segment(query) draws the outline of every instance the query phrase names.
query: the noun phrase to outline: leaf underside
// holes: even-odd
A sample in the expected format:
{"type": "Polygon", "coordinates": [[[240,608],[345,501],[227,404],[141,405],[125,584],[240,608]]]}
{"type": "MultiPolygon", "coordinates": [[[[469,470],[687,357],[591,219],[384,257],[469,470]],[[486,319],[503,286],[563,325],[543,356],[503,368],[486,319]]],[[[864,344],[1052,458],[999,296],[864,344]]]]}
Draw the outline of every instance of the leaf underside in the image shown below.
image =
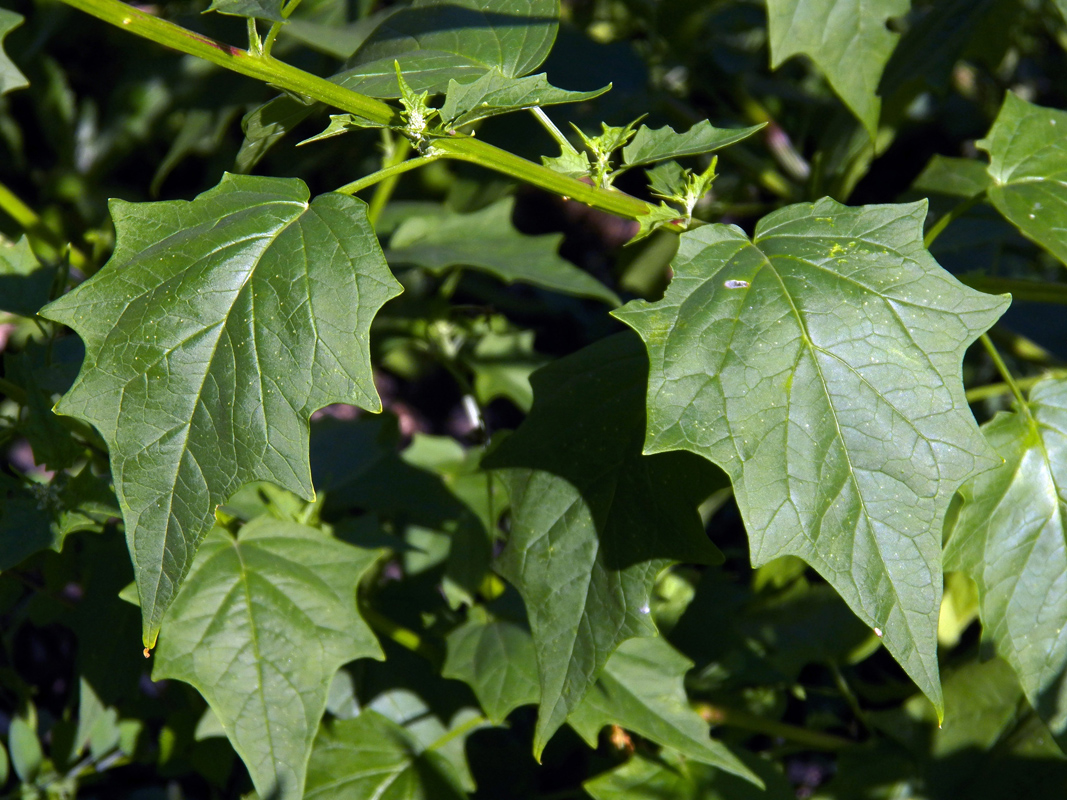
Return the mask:
{"type": "Polygon", "coordinates": [[[996,463],[966,404],[960,373],[963,349],[1003,313],[1009,298],[984,295],[961,285],[939,267],[921,243],[926,203],[850,208],[828,199],[781,209],[760,221],[753,241],[735,226],[709,225],[682,235],[672,283],[661,302],[635,301],[613,313],[642,335],[650,354],[646,453],[688,449],[713,461],[729,472],[748,533],[754,566],[788,553],[805,559],[831,583],[860,618],[883,635],[885,645],[940,711],[941,699],[936,653],[936,628],[942,590],[940,532],[950,498],[964,480],[996,463]]]}
{"type": "Polygon", "coordinates": [[[685,133],[677,133],[669,125],[654,130],[642,125],[631,140],[622,150],[624,164],[628,167],[654,163],[662,160],[709,153],[743,140],[754,134],[764,127],[766,123],[739,129],[720,129],[713,127],[709,121],[705,120],[694,125],[685,133]]]}
{"type": "Polygon", "coordinates": [[[649,594],[656,576],[673,561],[709,562],[722,557],[706,537],[696,508],[715,487],[717,471],[683,453],[649,458],[641,454],[647,360],[637,338],[621,333],[547,366],[533,375],[534,407],[524,423],[482,465],[489,469],[503,469],[512,505],[512,534],[497,567],[524,597],[537,654],[541,696],[534,748],[536,756],[593,684],[613,651],[627,639],[656,633],[649,616],[649,594]]]}
{"type": "Polygon", "coordinates": [[[108,444],[115,487],[123,515],[142,608],[145,646],[153,647],[161,620],[185,576],[218,505],[244,483],[267,479],[309,500],[313,495],[308,456],[308,422],[312,412],[335,401],[355,404],[372,411],[381,410],[371,373],[368,339],[371,318],[401,288],[389,272],[361,201],[338,194],[322,195],[309,204],[307,187],[298,180],[227,175],[219,185],[190,202],[111,203],[118,237],[114,254],[98,274],[40,312],[73,328],[86,343],[86,357],[76,383],[57,406],[58,413],[75,416],[95,426],[108,444]]]}
{"type": "Polygon", "coordinates": [[[6,54],[3,48],[3,41],[7,34],[22,24],[24,19],[21,15],[0,7],[0,95],[28,86],[29,82],[14,63],[6,54]]]}
{"type": "Polygon", "coordinates": [[[978,585],[983,630],[994,640],[997,652],[1013,667],[1033,708],[1042,716],[1061,743],[1067,741],[1067,635],[1061,622],[1067,615],[1067,381],[1046,379],[1032,388],[1026,412],[1001,413],[983,426],[983,434],[1005,463],[965,484],[961,491],[964,501],[945,552],[945,568],[966,572],[978,585]]]}

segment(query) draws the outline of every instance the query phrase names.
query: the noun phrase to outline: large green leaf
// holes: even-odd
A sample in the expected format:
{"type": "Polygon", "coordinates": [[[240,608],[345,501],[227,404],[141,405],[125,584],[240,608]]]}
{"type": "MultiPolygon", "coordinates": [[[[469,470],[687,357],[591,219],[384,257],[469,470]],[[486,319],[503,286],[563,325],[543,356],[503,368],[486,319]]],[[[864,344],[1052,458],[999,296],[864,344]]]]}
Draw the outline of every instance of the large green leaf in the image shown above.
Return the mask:
{"type": "Polygon", "coordinates": [[[557,252],[563,235],[528,236],[518,232],[511,223],[514,201],[508,197],[472,214],[418,216],[407,219],[399,226],[390,241],[387,256],[390,262],[414,264],[438,273],[452,267],[468,267],[488,273],[508,283],[518,281],[569,294],[593,298],[615,305],[619,303],[617,295],[590,275],[559,256],[557,252]]]}
{"type": "Polygon", "coordinates": [[[171,607],[156,656],[154,679],[172,678],[188,682],[203,694],[247,767],[260,796],[296,800],[303,797],[305,768],[335,672],[346,662],[365,657],[384,658],[375,638],[356,610],[356,583],[380,555],[335,540],[318,530],[262,516],[244,526],[236,538],[216,527],[204,541],[190,574],[171,607]]]}
{"type": "Polygon", "coordinates": [[[441,754],[421,743],[400,725],[373,710],[365,709],[354,719],[339,721],[323,728],[315,742],[308,768],[306,800],[353,800],[357,798],[374,798],[378,800],[461,800],[466,797],[455,770],[441,754]]]}
{"type": "Polygon", "coordinates": [[[282,13],[283,0],[214,0],[207,10],[230,15],[262,19],[283,24],[286,20],[282,13]]]}
{"type": "Polygon", "coordinates": [[[978,585],[981,600],[980,611],[984,630],[993,638],[997,651],[1016,671],[1029,700],[1059,737],[1067,732],[1067,633],[1062,622],[1067,616],[1067,594],[1063,590],[1067,567],[1067,381],[1047,379],[1034,386],[1025,409],[1000,414],[982,427],[986,437],[1004,461],[1002,465],[964,485],[961,491],[964,501],[945,552],[945,568],[965,571],[978,585]]]}
{"type": "Polygon", "coordinates": [[[720,129],[713,127],[708,120],[704,120],[683,133],[678,133],[668,126],[653,130],[643,125],[637,131],[633,138],[622,150],[624,164],[628,167],[653,163],[669,159],[712,152],[747,138],[761,129],[764,124],[738,129],[720,129]]]}
{"type": "Polygon", "coordinates": [[[949,501],[961,482],[996,462],[967,407],[960,374],[963,349],[1003,313],[1009,298],[985,295],[963,286],[939,267],[921,243],[926,203],[849,208],[826,199],[780,209],[758,223],[753,241],[735,226],[711,225],[684,234],[673,267],[675,276],[662,302],[634,301],[614,314],[641,334],[650,352],[647,453],[689,449],[712,460],[729,472],[748,533],[754,566],[789,553],[805,559],[832,584],[861,619],[882,634],[887,648],[940,710],[936,631],[942,588],[940,532],[949,501]]]}
{"type": "Polygon", "coordinates": [[[641,454],[645,417],[643,398],[648,366],[638,339],[625,334],[612,337],[540,369],[533,377],[535,405],[523,425],[483,462],[487,469],[503,469],[513,507],[510,540],[498,564],[502,574],[520,590],[527,609],[537,653],[541,696],[534,748],[537,755],[596,680],[612,652],[627,639],[656,633],[649,616],[650,591],[657,574],[673,561],[709,562],[719,555],[706,537],[696,507],[715,487],[717,473],[706,463],[682,453],[648,458],[641,454]]]}
{"type": "Polygon", "coordinates": [[[450,79],[440,118],[450,129],[460,127],[482,119],[527,108],[578,102],[598,97],[611,89],[610,84],[600,89],[586,92],[570,91],[557,88],[550,84],[545,73],[516,79],[506,76],[496,67],[474,81],[462,84],[450,79]]]}
{"type": "Polygon", "coordinates": [[[595,747],[600,729],[613,723],[660,744],[671,747],[691,759],[711,765],[760,785],[760,779],[722,744],[710,738],[708,724],[690,706],[683,684],[683,677],[694,665],[660,637],[632,639],[622,643],[606,664],[598,682],[568,717],[568,722],[590,746],[595,747]]]}
{"type": "Polygon", "coordinates": [[[514,78],[530,73],[543,62],[554,43],[558,27],[559,0],[417,0],[386,18],[355,52],[344,70],[331,79],[357,92],[375,97],[397,98],[400,94],[393,62],[398,62],[406,82],[417,92],[445,93],[451,80],[466,84],[497,67],[505,77],[514,78]]]}
{"type": "Polygon", "coordinates": [[[1067,112],[1035,106],[1009,92],[988,136],[976,144],[990,155],[989,173],[994,181],[987,194],[998,210],[1026,236],[1047,249],[1067,265],[1067,132],[1067,112]]]}
{"type": "Polygon", "coordinates": [[[877,94],[880,79],[899,36],[886,28],[887,20],[908,13],[911,0],[767,0],[772,68],[776,68],[793,55],[804,54],[810,57],[838,95],[863,124],[872,140],[877,131],[881,102],[877,94]]]}
{"type": "Polygon", "coordinates": [[[6,54],[3,48],[3,39],[13,30],[23,23],[24,19],[21,15],[0,7],[0,95],[29,85],[28,81],[6,54]]]}
{"type": "Polygon", "coordinates": [[[310,500],[313,494],[308,456],[308,419],[315,410],[333,402],[348,402],[377,412],[381,406],[372,380],[368,343],[369,323],[379,308],[401,290],[387,268],[362,202],[339,194],[322,195],[309,204],[307,187],[299,180],[226,175],[219,185],[190,202],[111,203],[118,238],[113,256],[98,274],[41,312],[75,329],[86,342],[86,357],[75,385],[56,409],[94,424],[108,444],[116,493],[122,509],[140,597],[146,646],[153,646],[163,616],[190,567],[199,542],[212,523],[215,508],[246,481],[270,480],[310,500]]]}

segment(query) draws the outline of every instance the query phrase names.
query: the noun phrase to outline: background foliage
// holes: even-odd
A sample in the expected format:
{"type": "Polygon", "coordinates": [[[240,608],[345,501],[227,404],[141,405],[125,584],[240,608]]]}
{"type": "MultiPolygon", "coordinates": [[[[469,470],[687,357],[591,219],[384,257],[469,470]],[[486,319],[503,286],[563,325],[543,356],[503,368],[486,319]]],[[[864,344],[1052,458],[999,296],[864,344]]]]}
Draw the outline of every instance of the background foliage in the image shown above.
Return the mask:
{"type": "Polygon", "coordinates": [[[1067,299],[1067,6],[1060,0],[490,0],[217,0],[130,7],[112,0],[5,0],[0,23],[0,796],[64,798],[824,798],[1061,796],[1067,789],[1067,438],[1067,334],[1059,308],[1067,299]]]}

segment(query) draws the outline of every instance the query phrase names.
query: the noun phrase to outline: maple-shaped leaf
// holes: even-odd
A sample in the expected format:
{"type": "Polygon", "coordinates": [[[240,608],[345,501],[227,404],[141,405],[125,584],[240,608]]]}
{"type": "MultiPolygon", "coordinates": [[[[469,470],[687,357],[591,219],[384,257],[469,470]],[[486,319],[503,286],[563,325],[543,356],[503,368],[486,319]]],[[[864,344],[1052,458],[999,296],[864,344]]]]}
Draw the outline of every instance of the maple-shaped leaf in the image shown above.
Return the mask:
{"type": "Polygon", "coordinates": [[[167,616],[153,674],[154,679],[172,678],[187,682],[203,694],[230,741],[244,761],[260,796],[291,800],[303,798],[305,769],[334,674],[343,664],[362,657],[383,658],[380,646],[356,608],[356,584],[381,553],[345,544],[316,529],[263,516],[243,526],[236,538],[219,528],[213,529],[202,545],[188,577],[167,616]]]}
{"type": "Polygon", "coordinates": [[[941,708],[935,636],[942,590],[941,530],[948,503],[961,482],[997,463],[967,407],[961,377],[962,351],[1003,313],[1010,299],[969,290],[940,268],[922,245],[926,203],[849,208],[827,199],[783,208],[759,221],[752,241],[738,227],[712,224],[684,234],[673,266],[675,277],[660,302],[635,301],[613,313],[641,334],[650,352],[646,453],[688,449],[717,463],[729,472],[749,536],[753,565],[787,554],[797,555],[819,570],[863,621],[884,635],[884,644],[937,707],[941,708]]]}
{"type": "Polygon", "coordinates": [[[1047,379],[1033,386],[1026,407],[1011,413],[1001,413],[983,426],[984,435],[1004,461],[1001,465],[965,484],[960,491],[964,501],[945,551],[945,568],[965,571],[979,587],[981,623],[994,642],[998,654],[1013,667],[1030,702],[1061,741],[1067,741],[1067,634],[1063,622],[1067,615],[1067,381],[1047,379]]]}
{"type": "Polygon", "coordinates": [[[881,105],[877,92],[882,74],[900,35],[887,29],[887,20],[907,14],[911,0],[883,0],[876,2],[861,0],[767,0],[772,68],[776,68],[793,55],[802,54],[809,56],[828,81],[835,92],[863,124],[872,140],[877,131],[881,105]]]}
{"type": "Polygon", "coordinates": [[[1026,236],[1051,252],[1067,265],[1067,112],[1034,105],[1008,91],[998,116],[987,137],[977,143],[978,147],[988,152],[990,157],[988,173],[993,182],[988,191],[988,197],[998,211],[1026,236]]]}
{"type": "Polygon", "coordinates": [[[537,755],[594,683],[611,653],[626,639],[656,634],[649,615],[649,595],[656,576],[673,561],[708,562],[721,556],[705,535],[696,507],[715,489],[717,470],[686,453],[646,457],[641,454],[645,425],[644,394],[649,364],[639,340],[628,333],[608,338],[545,367],[533,374],[534,405],[524,424],[482,463],[488,469],[503,469],[512,505],[511,537],[497,567],[521,593],[527,609],[537,655],[541,697],[534,746],[537,755]]]}
{"type": "Polygon", "coordinates": [[[118,236],[113,257],[94,277],[42,310],[43,315],[72,327],[86,343],[86,356],[77,381],[55,410],[93,423],[108,444],[116,493],[122,510],[142,608],[145,646],[153,647],[162,617],[190,567],[201,539],[211,526],[215,508],[245,482],[266,479],[309,499],[314,495],[308,461],[309,415],[333,402],[353,403],[374,412],[382,408],[372,381],[368,341],[371,317],[401,289],[388,270],[362,201],[334,193],[309,201],[308,189],[300,180],[227,175],[219,185],[191,201],[110,204],[118,236]]]}

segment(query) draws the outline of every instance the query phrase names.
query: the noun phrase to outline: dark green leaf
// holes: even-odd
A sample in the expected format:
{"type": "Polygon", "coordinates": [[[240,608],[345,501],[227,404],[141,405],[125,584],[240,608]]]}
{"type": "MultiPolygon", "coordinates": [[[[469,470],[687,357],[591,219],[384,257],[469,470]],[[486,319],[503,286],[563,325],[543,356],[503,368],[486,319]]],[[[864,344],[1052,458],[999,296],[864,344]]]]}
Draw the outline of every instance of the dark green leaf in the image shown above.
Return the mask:
{"type": "MultiPolygon", "coordinates": [[[[50,291],[56,270],[42,266],[32,251],[27,238],[23,236],[14,242],[10,242],[0,237],[0,311],[6,311],[29,317],[34,316],[41,307],[48,302],[50,291]]],[[[6,13],[0,8],[0,14],[6,13]]]]}
{"type": "Polygon", "coordinates": [[[21,15],[0,7],[0,95],[28,86],[29,82],[7,55],[3,48],[3,39],[13,30],[22,24],[24,19],[21,15]]]}
{"type": "Polygon", "coordinates": [[[398,62],[405,79],[416,92],[445,93],[451,80],[467,83],[496,68],[506,77],[513,78],[528,74],[542,63],[554,43],[558,26],[559,0],[416,0],[410,6],[401,9],[384,20],[351,57],[345,70],[331,79],[362,94],[386,98],[400,97],[393,61],[398,62]]]}
{"type": "Polygon", "coordinates": [[[470,619],[447,636],[448,652],[442,672],[443,677],[459,679],[470,685],[489,719],[500,724],[511,711],[520,706],[538,703],[540,696],[535,648],[530,633],[514,623],[503,620],[488,620],[483,613],[472,610],[470,619]]]}
{"type": "Polygon", "coordinates": [[[882,0],[873,4],[861,0],[767,0],[772,68],[776,68],[793,55],[804,54],[810,57],[838,95],[863,124],[872,140],[877,132],[881,103],[877,93],[880,79],[899,36],[887,28],[887,20],[907,14],[911,0],[882,0]]]}
{"type": "Polygon", "coordinates": [[[994,641],[998,654],[1014,667],[1030,702],[1060,738],[1067,734],[1067,638],[1062,621],[1067,617],[1067,597],[1060,589],[1067,571],[1067,521],[1064,516],[1067,488],[1067,381],[1048,379],[1032,388],[1026,410],[999,414],[982,428],[986,438],[1003,460],[1003,464],[965,484],[961,491],[964,501],[945,552],[945,568],[965,571],[978,585],[983,628],[994,641]]]}
{"type": "Polygon", "coordinates": [[[547,360],[534,351],[534,331],[506,330],[490,330],[480,337],[470,352],[461,355],[475,374],[474,389],[478,402],[484,406],[499,397],[510,399],[521,411],[528,412],[533,402],[533,394],[529,379],[532,372],[544,364],[547,360]]]}
{"type": "Polygon", "coordinates": [[[951,497],[962,482],[995,462],[967,407],[959,372],[963,349],[1002,314],[1009,300],[969,290],[941,269],[921,245],[926,203],[848,208],[826,198],[817,203],[792,205],[760,220],[753,241],[735,226],[711,225],[683,234],[670,288],[661,302],[634,301],[615,314],[644,338],[651,358],[646,453],[689,450],[717,462],[730,474],[749,537],[752,562],[757,566],[787,553],[802,557],[829,581],[864,622],[883,633],[885,646],[940,709],[936,632],[942,587],[940,529],[951,497]]]}
{"type": "Polygon", "coordinates": [[[414,264],[438,274],[451,267],[468,267],[488,273],[508,283],[518,281],[569,294],[593,298],[615,305],[619,303],[617,295],[591,276],[556,254],[563,235],[528,236],[518,232],[511,223],[514,201],[508,198],[471,214],[456,214],[445,217],[412,217],[401,223],[390,241],[387,257],[391,263],[414,264]]]}
{"type": "Polygon", "coordinates": [[[713,127],[709,121],[703,120],[684,133],[676,133],[669,125],[654,130],[643,125],[639,128],[631,141],[622,149],[624,165],[631,167],[676,158],[712,152],[747,138],[763,128],[764,124],[738,129],[718,129],[713,127]]]}
{"type": "Polygon", "coordinates": [[[86,357],[78,380],[56,409],[95,425],[108,444],[116,493],[122,509],[141,602],[146,646],[153,646],[162,617],[190,567],[199,542],[213,522],[215,508],[246,481],[269,480],[308,499],[313,496],[308,455],[308,419],[315,410],[333,402],[355,403],[375,412],[381,407],[372,379],[368,343],[369,324],[379,308],[401,289],[388,271],[362,202],[339,194],[322,195],[309,204],[307,187],[298,180],[230,176],[195,200],[139,204],[112,202],[118,241],[112,258],[94,277],[43,310],[51,318],[75,328],[86,343],[86,357]]]}
{"type": "Polygon", "coordinates": [[[1047,249],[1067,265],[1067,132],[1067,112],[1032,105],[1009,91],[989,135],[976,145],[990,154],[989,174],[994,182],[987,193],[994,206],[1026,236],[1047,249]]]}
{"type": "Polygon", "coordinates": [[[935,155],[912,185],[913,190],[921,193],[940,194],[963,198],[975,197],[987,189],[992,181],[984,164],[973,159],[957,158],[935,155]]]}
{"type": "Polygon", "coordinates": [[[191,572],[171,607],[157,653],[154,679],[174,678],[194,685],[205,697],[245,763],[261,796],[275,796],[283,800],[303,798],[305,767],[334,675],[343,664],[361,657],[383,658],[377,641],[356,610],[356,584],[380,553],[355,548],[302,525],[261,517],[243,526],[237,539],[216,527],[202,544],[191,572]]]}
{"type": "Polygon", "coordinates": [[[579,102],[595,98],[610,90],[610,85],[597,90],[581,92],[558,89],[550,84],[545,74],[516,78],[505,76],[498,68],[494,68],[473,82],[461,84],[454,80],[450,80],[441,112],[442,121],[452,130],[482,119],[527,108],[579,102]]]}
{"type": "Polygon", "coordinates": [[[690,707],[683,683],[684,676],[694,665],[660,637],[633,639],[623,642],[607,662],[598,682],[569,716],[567,721],[589,745],[595,747],[600,730],[605,726],[615,724],[664,746],[671,747],[687,757],[744,778],[758,785],[761,780],[722,744],[710,738],[708,724],[690,707]]]}
{"type": "Polygon", "coordinates": [[[252,110],[241,120],[245,136],[235,160],[234,170],[239,173],[249,173],[272,146],[313,112],[315,105],[302,102],[288,95],[282,95],[252,110]]]}
{"type": "Polygon", "coordinates": [[[658,573],[673,561],[709,562],[720,556],[703,531],[696,507],[713,490],[717,475],[707,464],[682,453],[651,458],[641,455],[645,417],[643,397],[648,365],[639,341],[631,335],[617,335],[551,364],[533,374],[534,408],[524,423],[482,465],[491,469],[504,469],[512,505],[512,527],[509,543],[498,565],[505,577],[518,588],[526,604],[538,658],[541,698],[535,741],[536,755],[585,695],[618,645],[629,638],[655,634],[649,615],[650,590],[658,573]]]}
{"type": "Polygon", "coordinates": [[[283,23],[287,20],[282,14],[282,8],[285,0],[214,0],[207,10],[223,14],[267,20],[273,22],[283,23]]]}
{"type": "Polygon", "coordinates": [[[321,730],[315,742],[308,768],[306,800],[352,800],[356,798],[374,798],[378,800],[463,800],[466,796],[452,766],[438,753],[427,749],[411,734],[398,724],[369,708],[354,719],[334,722],[321,730]]]}

